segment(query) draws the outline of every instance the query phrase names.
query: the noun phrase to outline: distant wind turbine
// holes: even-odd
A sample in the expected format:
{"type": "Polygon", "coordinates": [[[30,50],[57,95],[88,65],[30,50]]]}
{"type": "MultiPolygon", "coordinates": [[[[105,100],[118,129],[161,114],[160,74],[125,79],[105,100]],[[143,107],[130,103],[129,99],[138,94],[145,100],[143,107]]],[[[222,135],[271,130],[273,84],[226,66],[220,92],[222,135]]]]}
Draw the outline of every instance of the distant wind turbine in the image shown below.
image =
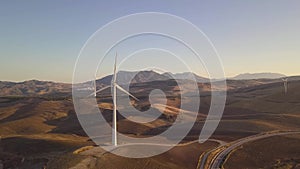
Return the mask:
{"type": "Polygon", "coordinates": [[[95,79],[93,83],[95,92],[94,93],[94,97],[98,96],[97,95],[96,87],[98,86],[96,86],[97,80],[96,73],[94,79],[95,79]]]}
{"type": "Polygon", "coordinates": [[[288,88],[288,78],[283,78],[282,80],[284,84],[284,88],[285,94],[287,94],[288,88]]]}
{"type": "Polygon", "coordinates": [[[94,84],[94,90],[96,91],[89,96],[93,96],[92,95],[96,96],[97,94],[98,93],[108,88],[112,87],[113,89],[113,109],[112,134],[112,144],[115,146],[117,146],[117,98],[116,100],[117,93],[117,89],[118,89],[130,96],[136,100],[139,101],[139,99],[134,96],[117,84],[116,80],[117,78],[117,70],[116,66],[117,62],[117,54],[116,52],[114,67],[114,72],[112,80],[112,84],[111,86],[107,86],[98,90],[96,90],[96,78],[94,84]]]}

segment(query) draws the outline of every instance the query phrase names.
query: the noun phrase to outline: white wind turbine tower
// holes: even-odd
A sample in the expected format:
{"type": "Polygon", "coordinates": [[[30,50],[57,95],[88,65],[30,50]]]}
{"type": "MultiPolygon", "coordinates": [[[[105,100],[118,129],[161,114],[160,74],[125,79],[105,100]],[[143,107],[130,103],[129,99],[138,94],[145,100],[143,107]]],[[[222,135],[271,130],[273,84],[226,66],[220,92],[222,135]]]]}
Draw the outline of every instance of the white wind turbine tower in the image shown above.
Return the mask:
{"type": "Polygon", "coordinates": [[[111,86],[107,86],[98,90],[96,90],[96,80],[95,78],[94,89],[96,91],[89,96],[93,95],[96,96],[97,94],[98,93],[108,88],[112,87],[113,89],[113,112],[112,129],[112,144],[115,146],[117,146],[117,89],[118,89],[130,96],[136,100],[139,101],[139,99],[134,96],[117,84],[116,80],[117,78],[117,66],[116,68],[117,60],[117,54],[116,52],[114,67],[113,77],[112,80],[112,84],[111,86]]]}
{"type": "Polygon", "coordinates": [[[287,95],[288,85],[288,78],[283,78],[282,80],[284,84],[285,95],[286,93],[287,95]]]}
{"type": "Polygon", "coordinates": [[[95,78],[93,84],[93,85],[95,92],[93,93],[95,98],[97,95],[96,86],[97,88],[96,84],[97,86],[97,78],[95,73],[95,77],[93,78],[95,78]]]}

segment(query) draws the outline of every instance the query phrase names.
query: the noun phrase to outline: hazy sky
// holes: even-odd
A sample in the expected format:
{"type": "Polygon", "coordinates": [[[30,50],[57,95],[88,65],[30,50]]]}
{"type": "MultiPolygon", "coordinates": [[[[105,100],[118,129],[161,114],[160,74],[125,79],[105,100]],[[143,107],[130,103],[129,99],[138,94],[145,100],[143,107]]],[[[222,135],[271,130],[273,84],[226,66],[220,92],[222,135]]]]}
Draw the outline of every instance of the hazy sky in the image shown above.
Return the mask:
{"type": "MultiPolygon", "coordinates": [[[[300,75],[299,65],[300,61],[300,0],[256,0],[246,1],[238,0],[216,1],[160,0],[143,1],[139,0],[102,1],[64,0],[28,0],[24,1],[14,0],[1,0],[0,5],[0,80],[11,81],[21,81],[30,79],[49,80],[71,82],[75,62],[81,48],[89,37],[103,25],[122,16],[139,12],[163,12],[173,14],[184,18],[196,25],[211,39],[220,54],[224,67],[226,76],[233,76],[240,73],[251,72],[276,72],[288,75],[300,75]]],[[[162,62],[168,62],[162,57],[162,62]]]]}

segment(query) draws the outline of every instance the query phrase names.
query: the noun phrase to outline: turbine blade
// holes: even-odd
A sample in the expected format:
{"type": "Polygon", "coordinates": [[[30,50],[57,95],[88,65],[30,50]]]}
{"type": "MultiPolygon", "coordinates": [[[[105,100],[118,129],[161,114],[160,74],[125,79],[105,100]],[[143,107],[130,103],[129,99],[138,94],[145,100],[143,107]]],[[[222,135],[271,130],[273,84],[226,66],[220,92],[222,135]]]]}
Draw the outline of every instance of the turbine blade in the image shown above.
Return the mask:
{"type": "Polygon", "coordinates": [[[120,90],[122,91],[136,100],[139,101],[139,99],[134,96],[127,91],[117,84],[116,83],[116,87],[120,90]]]}
{"type": "Polygon", "coordinates": [[[89,95],[90,96],[94,95],[106,89],[111,87],[112,86],[107,86],[105,87],[104,87],[96,91],[89,95]]]}
{"type": "Polygon", "coordinates": [[[113,79],[113,83],[117,82],[116,81],[117,69],[116,70],[117,58],[117,53],[116,53],[114,67],[114,72],[113,79]]]}

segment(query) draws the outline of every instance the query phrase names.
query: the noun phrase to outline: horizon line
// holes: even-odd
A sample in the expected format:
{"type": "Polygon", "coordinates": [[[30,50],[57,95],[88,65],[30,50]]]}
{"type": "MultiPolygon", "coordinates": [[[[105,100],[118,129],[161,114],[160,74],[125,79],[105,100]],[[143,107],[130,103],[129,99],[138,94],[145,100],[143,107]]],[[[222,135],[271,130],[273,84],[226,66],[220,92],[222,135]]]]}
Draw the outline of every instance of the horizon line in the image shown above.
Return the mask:
{"type": "MultiPolygon", "coordinates": [[[[70,83],[69,81],[60,81],[47,79],[31,78],[30,79],[18,80],[0,80],[0,82],[5,82],[20,83],[28,81],[34,81],[51,82],[60,83],[71,84],[73,83],[71,79],[70,83]]],[[[229,79],[230,80],[240,75],[244,75],[249,74],[249,75],[262,74],[280,74],[284,76],[285,77],[293,77],[300,76],[300,74],[288,75],[282,73],[268,72],[247,72],[243,73],[240,73],[233,76],[228,76],[224,77],[225,79],[229,79]]],[[[161,75],[167,73],[175,74],[192,73],[200,77],[205,78],[212,80],[222,80],[223,78],[212,78],[212,79],[206,76],[200,75],[194,72],[179,72],[175,73],[169,72],[163,72],[161,73],[154,70],[149,70],[135,71],[131,71],[121,70],[117,72],[121,72],[141,72],[152,71],[161,75]]],[[[110,76],[113,74],[107,74],[100,77],[97,77],[96,80],[98,80],[108,76],[110,76]]],[[[250,80],[248,79],[239,79],[242,80],[250,80]]],[[[276,78],[269,78],[272,79],[278,79],[276,78]]],[[[263,78],[257,78],[260,79],[265,79],[263,78]]],[[[87,80],[86,82],[88,82],[87,80]]],[[[84,83],[83,81],[82,83],[84,83]]]]}

